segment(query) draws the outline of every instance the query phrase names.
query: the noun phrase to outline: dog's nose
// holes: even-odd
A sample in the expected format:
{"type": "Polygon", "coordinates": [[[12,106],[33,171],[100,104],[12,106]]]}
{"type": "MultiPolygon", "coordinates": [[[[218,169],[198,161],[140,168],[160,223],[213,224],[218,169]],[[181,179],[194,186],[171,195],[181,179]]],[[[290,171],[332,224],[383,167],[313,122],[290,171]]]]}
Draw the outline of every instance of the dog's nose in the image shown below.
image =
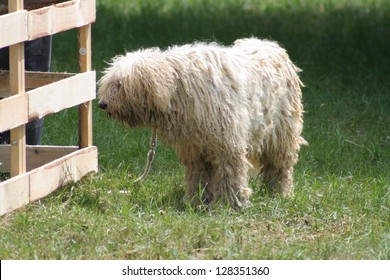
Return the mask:
{"type": "Polygon", "coordinates": [[[99,102],[98,106],[100,106],[98,107],[104,110],[107,108],[107,103],[103,102],[99,102]]]}

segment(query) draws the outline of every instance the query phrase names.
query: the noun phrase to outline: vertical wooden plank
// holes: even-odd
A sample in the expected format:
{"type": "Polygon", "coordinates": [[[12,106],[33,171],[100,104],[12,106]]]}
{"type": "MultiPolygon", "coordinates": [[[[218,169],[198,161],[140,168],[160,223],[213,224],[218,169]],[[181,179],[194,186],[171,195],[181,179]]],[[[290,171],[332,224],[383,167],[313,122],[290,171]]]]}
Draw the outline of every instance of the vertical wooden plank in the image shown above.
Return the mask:
{"type": "MultiPolygon", "coordinates": [[[[11,95],[21,94],[25,94],[24,59],[24,42],[9,46],[10,62],[10,91],[11,95]]],[[[26,172],[26,146],[25,125],[22,125],[11,130],[11,135],[10,139],[11,143],[11,164],[10,173],[12,177],[26,172]]],[[[23,0],[9,0],[8,2],[9,12],[14,12],[19,10],[23,10],[23,0]]]]}
{"type": "MultiPolygon", "coordinates": [[[[93,145],[92,115],[92,100],[87,102],[79,106],[79,147],[82,148],[88,147],[93,145]]],[[[91,71],[92,66],[91,43],[91,23],[78,29],[79,58],[79,68],[81,72],[91,71]]]]}
{"type": "Polygon", "coordinates": [[[8,0],[8,7],[9,13],[14,12],[19,10],[23,10],[24,6],[23,8],[23,0],[8,0]]]}

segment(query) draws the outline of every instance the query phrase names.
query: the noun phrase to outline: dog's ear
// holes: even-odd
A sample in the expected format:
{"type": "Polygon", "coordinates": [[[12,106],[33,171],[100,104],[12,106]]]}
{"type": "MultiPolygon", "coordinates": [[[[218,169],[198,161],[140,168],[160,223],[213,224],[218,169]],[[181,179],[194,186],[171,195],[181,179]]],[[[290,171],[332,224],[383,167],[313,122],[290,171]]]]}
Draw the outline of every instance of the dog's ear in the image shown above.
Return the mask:
{"type": "Polygon", "coordinates": [[[154,63],[151,65],[143,65],[139,70],[139,78],[141,79],[144,93],[146,98],[147,103],[150,109],[155,109],[161,112],[165,113],[170,112],[171,106],[172,96],[176,90],[175,78],[172,75],[172,69],[167,65],[161,65],[158,63],[154,63]]]}
{"type": "MultiPolygon", "coordinates": [[[[166,84],[167,81],[159,80],[158,77],[153,77],[145,80],[144,83],[145,92],[148,104],[150,108],[155,108],[159,111],[165,113],[170,111],[171,107],[172,87],[166,84]]],[[[163,69],[159,71],[164,71],[163,69]]]]}

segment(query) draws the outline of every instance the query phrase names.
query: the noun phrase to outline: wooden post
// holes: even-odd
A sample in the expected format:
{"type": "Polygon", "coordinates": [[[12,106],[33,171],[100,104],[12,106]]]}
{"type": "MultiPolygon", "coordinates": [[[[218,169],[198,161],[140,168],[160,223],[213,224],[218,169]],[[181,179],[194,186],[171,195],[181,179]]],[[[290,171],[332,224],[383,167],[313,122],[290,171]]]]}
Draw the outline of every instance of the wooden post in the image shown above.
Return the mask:
{"type": "MultiPolygon", "coordinates": [[[[88,147],[93,145],[93,138],[92,115],[92,101],[87,102],[79,106],[79,147],[82,148],[88,147]]],[[[81,72],[91,71],[92,66],[91,43],[91,23],[78,29],[79,58],[79,68],[81,72]]]]}
{"type": "MultiPolygon", "coordinates": [[[[24,42],[9,46],[10,68],[10,91],[11,95],[21,94],[25,94],[25,79],[24,75],[25,69],[24,62],[24,42]]],[[[22,125],[11,130],[11,135],[10,139],[11,145],[11,166],[10,171],[11,177],[21,174],[26,172],[26,144],[25,125],[22,125]]],[[[14,12],[19,10],[23,10],[23,0],[8,0],[9,12],[14,12]]]]}

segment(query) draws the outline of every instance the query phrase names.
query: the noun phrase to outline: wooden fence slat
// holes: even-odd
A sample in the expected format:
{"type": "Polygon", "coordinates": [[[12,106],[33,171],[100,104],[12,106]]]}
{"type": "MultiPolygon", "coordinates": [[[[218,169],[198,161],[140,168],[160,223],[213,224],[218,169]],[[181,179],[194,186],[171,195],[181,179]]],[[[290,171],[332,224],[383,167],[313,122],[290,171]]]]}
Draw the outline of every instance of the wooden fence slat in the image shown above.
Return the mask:
{"type": "Polygon", "coordinates": [[[78,150],[57,160],[51,162],[33,171],[30,176],[30,201],[34,201],[44,197],[60,187],[68,183],[77,181],[89,173],[93,172],[97,172],[97,147],[89,147],[87,148],[78,150]]]}
{"type": "Polygon", "coordinates": [[[90,71],[88,72],[82,73],[36,89],[28,92],[29,100],[29,119],[41,118],[46,115],[60,111],[78,105],[96,98],[96,75],[95,71],[90,71]]]}
{"type": "Polygon", "coordinates": [[[10,212],[30,202],[37,200],[46,196],[67,183],[79,180],[90,173],[97,172],[98,168],[97,163],[97,148],[94,146],[78,150],[74,152],[56,160],[31,171],[14,177],[6,181],[0,183],[0,216],[10,212]]]}
{"type": "MultiPolygon", "coordinates": [[[[25,94],[20,94],[0,100],[0,131],[11,129],[24,124],[29,120],[39,118],[52,113],[56,113],[62,110],[85,103],[96,98],[96,71],[90,71],[88,72],[72,75],[68,78],[40,87],[30,91],[25,94]]],[[[92,113],[90,113],[89,120],[92,127],[92,113]]]]}
{"type": "Polygon", "coordinates": [[[28,40],[27,22],[28,12],[25,10],[23,10],[0,16],[0,48],[4,47],[18,43],[28,40]]]}
{"type": "MultiPolygon", "coordinates": [[[[25,94],[20,94],[0,100],[0,131],[11,129],[24,124],[29,120],[40,118],[52,113],[56,113],[62,110],[85,103],[96,98],[96,71],[90,71],[85,73],[75,74],[69,74],[63,73],[58,76],[49,73],[36,83],[41,83],[50,82],[59,78],[69,77],[46,85],[30,91],[25,94]],[[82,88],[83,94],[80,94],[80,88],[82,88]]],[[[31,73],[31,75],[41,75],[36,73],[31,73]]]]}
{"type": "Polygon", "coordinates": [[[0,132],[11,129],[23,124],[27,123],[28,119],[28,95],[24,94],[19,94],[0,100],[0,132]]]}
{"type": "MultiPolygon", "coordinates": [[[[0,16],[0,47],[3,47],[49,35],[55,34],[60,32],[90,24],[96,20],[96,0],[73,0],[29,11],[24,10],[0,16]]],[[[11,3],[18,1],[16,0],[12,0],[11,3]]]]}
{"type": "Polygon", "coordinates": [[[49,35],[86,25],[95,21],[96,17],[95,8],[95,1],[87,0],[80,0],[78,1],[74,0],[30,11],[28,19],[29,25],[28,23],[29,28],[28,32],[30,40],[40,37],[49,35]]]}
{"type": "Polygon", "coordinates": [[[0,183],[0,216],[5,214],[11,211],[21,207],[29,203],[30,202],[29,195],[29,177],[27,172],[18,176],[12,178],[0,183]]]}

